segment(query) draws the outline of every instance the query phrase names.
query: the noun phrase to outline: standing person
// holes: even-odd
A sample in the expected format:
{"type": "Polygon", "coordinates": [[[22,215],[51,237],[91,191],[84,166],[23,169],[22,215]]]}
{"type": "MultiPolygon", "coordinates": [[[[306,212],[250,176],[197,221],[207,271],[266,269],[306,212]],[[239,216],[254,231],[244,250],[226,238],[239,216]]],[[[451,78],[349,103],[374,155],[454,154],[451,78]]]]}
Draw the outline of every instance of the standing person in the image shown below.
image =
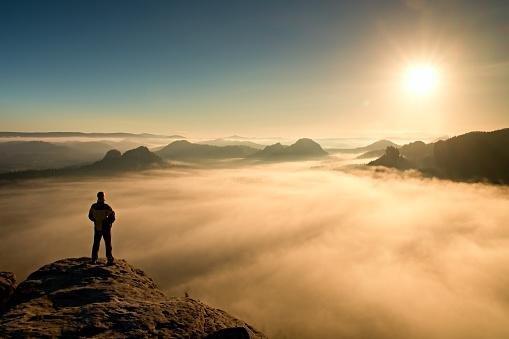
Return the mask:
{"type": "Polygon", "coordinates": [[[115,213],[109,205],[105,203],[105,197],[104,192],[97,192],[97,202],[90,207],[88,218],[94,223],[94,239],[91,258],[93,263],[97,262],[101,238],[104,238],[108,266],[111,265],[115,262],[112,254],[111,235],[111,231],[112,225],[115,220],[115,213]]]}

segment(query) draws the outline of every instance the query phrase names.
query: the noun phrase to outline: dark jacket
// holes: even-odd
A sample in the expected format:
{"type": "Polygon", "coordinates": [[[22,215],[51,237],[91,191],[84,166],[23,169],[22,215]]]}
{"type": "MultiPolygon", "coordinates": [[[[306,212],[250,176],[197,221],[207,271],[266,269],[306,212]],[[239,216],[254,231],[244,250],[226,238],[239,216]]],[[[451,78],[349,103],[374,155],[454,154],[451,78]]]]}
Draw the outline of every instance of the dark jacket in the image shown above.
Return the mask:
{"type": "Polygon", "coordinates": [[[105,227],[111,227],[115,219],[115,213],[111,207],[107,204],[103,202],[98,202],[91,205],[88,216],[90,220],[94,222],[95,227],[97,230],[101,230],[105,227]]]}

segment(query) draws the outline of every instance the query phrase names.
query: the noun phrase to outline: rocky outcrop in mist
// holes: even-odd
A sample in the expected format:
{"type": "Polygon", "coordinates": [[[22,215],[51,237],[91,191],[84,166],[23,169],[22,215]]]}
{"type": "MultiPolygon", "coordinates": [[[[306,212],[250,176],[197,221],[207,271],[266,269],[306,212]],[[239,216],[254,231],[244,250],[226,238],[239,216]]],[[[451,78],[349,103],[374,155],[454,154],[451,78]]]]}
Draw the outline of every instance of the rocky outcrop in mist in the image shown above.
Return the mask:
{"type": "Polygon", "coordinates": [[[472,132],[447,139],[428,144],[418,141],[403,146],[398,149],[391,149],[388,155],[389,146],[384,155],[367,165],[392,167],[400,169],[416,169],[427,175],[448,179],[471,182],[486,181],[497,184],[509,184],[509,128],[488,132],[472,132]],[[399,151],[396,157],[394,151],[399,151]]]}
{"type": "Polygon", "coordinates": [[[244,322],[219,309],[213,308],[197,300],[187,297],[166,297],[149,276],[121,259],[114,265],[91,264],[89,258],[67,258],[47,265],[34,272],[14,290],[14,277],[7,273],[0,274],[0,297],[3,302],[9,299],[7,307],[0,317],[0,337],[76,337],[121,338],[161,337],[166,338],[266,338],[265,335],[244,322]]]}
{"type": "Polygon", "coordinates": [[[371,162],[367,165],[374,166],[382,166],[395,168],[405,170],[403,169],[408,169],[412,168],[412,165],[407,159],[400,155],[400,153],[398,149],[392,146],[387,147],[383,156],[378,159],[371,162]]]}

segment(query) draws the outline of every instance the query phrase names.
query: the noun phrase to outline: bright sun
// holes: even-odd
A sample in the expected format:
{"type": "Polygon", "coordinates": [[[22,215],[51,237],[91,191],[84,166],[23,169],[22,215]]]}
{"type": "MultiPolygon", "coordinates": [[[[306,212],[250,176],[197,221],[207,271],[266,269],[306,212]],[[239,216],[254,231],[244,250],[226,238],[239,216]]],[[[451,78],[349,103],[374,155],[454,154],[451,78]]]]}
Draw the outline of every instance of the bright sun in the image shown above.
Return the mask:
{"type": "Polygon", "coordinates": [[[420,95],[424,95],[429,94],[435,90],[438,84],[439,80],[439,75],[437,69],[433,65],[429,64],[419,64],[411,66],[407,69],[405,73],[404,80],[405,88],[409,91],[415,94],[420,95]]]}

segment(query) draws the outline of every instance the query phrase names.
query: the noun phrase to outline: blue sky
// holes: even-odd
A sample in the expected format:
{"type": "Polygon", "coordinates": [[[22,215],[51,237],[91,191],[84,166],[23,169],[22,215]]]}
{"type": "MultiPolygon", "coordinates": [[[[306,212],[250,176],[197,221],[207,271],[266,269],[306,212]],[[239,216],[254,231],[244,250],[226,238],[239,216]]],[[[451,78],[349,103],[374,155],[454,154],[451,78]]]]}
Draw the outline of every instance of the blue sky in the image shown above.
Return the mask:
{"type": "Polygon", "coordinates": [[[472,111],[461,128],[492,128],[508,122],[503,94],[507,88],[508,49],[506,40],[508,5],[503,1],[482,2],[452,1],[446,5],[435,1],[107,1],[71,1],[4,1],[0,3],[0,116],[4,130],[57,130],[177,132],[213,135],[222,133],[336,135],[357,130],[361,133],[380,130],[416,130],[423,126],[411,124],[423,103],[416,104],[414,111],[389,91],[393,72],[395,77],[407,59],[435,56],[454,71],[463,70],[460,83],[465,76],[479,77],[477,68],[491,72],[485,80],[490,84],[480,89],[473,85],[453,89],[446,105],[435,103],[426,107],[450,118],[430,121],[424,126],[432,132],[451,129],[458,111],[466,108],[453,102],[474,90],[476,99],[468,107],[485,110],[486,120],[481,119],[472,111]]]}

